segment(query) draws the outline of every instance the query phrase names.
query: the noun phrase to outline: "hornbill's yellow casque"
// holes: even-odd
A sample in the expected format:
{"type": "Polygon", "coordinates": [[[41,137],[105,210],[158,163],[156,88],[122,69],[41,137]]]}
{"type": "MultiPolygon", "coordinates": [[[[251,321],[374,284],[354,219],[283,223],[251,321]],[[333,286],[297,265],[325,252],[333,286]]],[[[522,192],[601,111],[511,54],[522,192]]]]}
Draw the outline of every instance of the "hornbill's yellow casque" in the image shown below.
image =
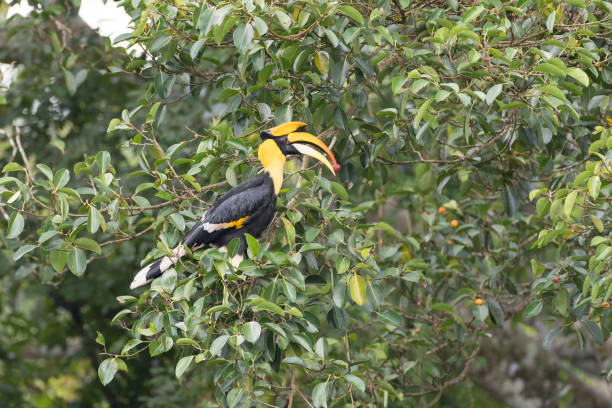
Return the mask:
{"type": "Polygon", "coordinates": [[[265,170],[265,175],[247,181],[233,188],[219,198],[187,234],[178,247],[173,251],[174,255],[164,257],[147,265],[138,272],[130,285],[131,289],[144,285],[162,274],[187,253],[185,246],[192,251],[206,246],[225,248],[233,238],[240,238],[240,259],[246,250],[245,232],[258,238],[273,219],[276,206],[276,199],[283,181],[283,172],[286,155],[303,154],[319,160],[335,174],[340,169],[331,150],[321,141],[311,134],[304,132],[306,124],[301,122],[288,122],[262,132],[260,136],[263,141],[258,150],[258,157],[265,170]],[[317,149],[321,150],[329,156],[331,162],[317,149]]]}

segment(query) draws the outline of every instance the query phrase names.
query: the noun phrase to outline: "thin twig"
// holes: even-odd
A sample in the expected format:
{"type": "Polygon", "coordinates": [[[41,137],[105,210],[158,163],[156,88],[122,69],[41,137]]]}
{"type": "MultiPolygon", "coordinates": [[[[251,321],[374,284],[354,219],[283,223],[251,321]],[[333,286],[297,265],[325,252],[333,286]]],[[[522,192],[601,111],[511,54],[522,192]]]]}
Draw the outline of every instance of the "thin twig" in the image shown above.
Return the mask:
{"type": "Polygon", "coordinates": [[[295,390],[302,398],[310,408],[314,408],[314,407],[308,400],[306,396],[304,396],[302,392],[296,386],[295,390]]]}
{"type": "Polygon", "coordinates": [[[287,408],[292,408],[294,395],[295,391],[295,369],[296,368],[292,367],[292,374],[291,378],[290,391],[288,403],[287,408]]]}
{"type": "Polygon", "coordinates": [[[29,180],[30,179],[32,178],[32,172],[30,167],[29,162],[22,145],[21,142],[21,134],[20,129],[21,128],[15,127],[16,134],[15,135],[15,139],[17,146],[17,147],[24,162],[24,166],[26,170],[26,174],[29,180]]]}

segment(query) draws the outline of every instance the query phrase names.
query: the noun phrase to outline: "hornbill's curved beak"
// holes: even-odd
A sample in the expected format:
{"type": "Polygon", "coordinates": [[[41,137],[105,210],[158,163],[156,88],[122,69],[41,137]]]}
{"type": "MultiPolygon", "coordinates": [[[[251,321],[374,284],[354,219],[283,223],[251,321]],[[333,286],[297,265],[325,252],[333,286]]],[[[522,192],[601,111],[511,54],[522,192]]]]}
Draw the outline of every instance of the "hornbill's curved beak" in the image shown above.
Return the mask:
{"type": "Polygon", "coordinates": [[[304,131],[306,127],[306,123],[302,122],[293,121],[284,123],[270,129],[265,130],[261,132],[262,139],[274,139],[284,155],[293,154],[301,154],[312,157],[321,162],[335,175],[340,169],[335,157],[327,145],[319,139],[313,135],[304,131]],[[318,149],[326,153],[331,161],[326,158],[318,149]]]}
{"type": "Polygon", "coordinates": [[[312,157],[321,162],[335,175],[340,169],[340,168],[332,152],[327,145],[310,133],[304,132],[293,132],[288,134],[287,138],[289,142],[299,153],[312,157]],[[332,163],[322,154],[312,146],[317,147],[324,151],[329,157],[332,163]]]}

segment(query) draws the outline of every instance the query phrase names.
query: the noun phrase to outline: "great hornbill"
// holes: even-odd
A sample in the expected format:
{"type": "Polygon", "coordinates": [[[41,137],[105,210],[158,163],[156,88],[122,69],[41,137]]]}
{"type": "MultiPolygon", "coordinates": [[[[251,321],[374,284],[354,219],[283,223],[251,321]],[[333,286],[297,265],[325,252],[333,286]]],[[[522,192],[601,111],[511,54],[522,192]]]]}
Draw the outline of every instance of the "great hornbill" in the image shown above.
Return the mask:
{"type": "Polygon", "coordinates": [[[131,289],[141,286],[160,276],[186,254],[186,247],[193,251],[206,246],[211,246],[223,249],[235,238],[240,238],[239,256],[240,260],[246,251],[246,241],[244,233],[248,233],[255,237],[259,237],[263,231],[272,221],[276,207],[276,200],[283,181],[283,172],[286,156],[297,154],[307,155],[320,161],[335,174],[340,169],[331,150],[319,139],[304,131],[307,124],[300,122],[288,122],[267,130],[262,131],[260,136],[263,141],[258,150],[258,157],[265,171],[264,175],[247,181],[233,188],[219,198],[187,234],[171,256],[166,256],[147,265],[138,272],[130,285],[131,289]],[[320,149],[330,157],[331,162],[317,149],[320,149]]]}

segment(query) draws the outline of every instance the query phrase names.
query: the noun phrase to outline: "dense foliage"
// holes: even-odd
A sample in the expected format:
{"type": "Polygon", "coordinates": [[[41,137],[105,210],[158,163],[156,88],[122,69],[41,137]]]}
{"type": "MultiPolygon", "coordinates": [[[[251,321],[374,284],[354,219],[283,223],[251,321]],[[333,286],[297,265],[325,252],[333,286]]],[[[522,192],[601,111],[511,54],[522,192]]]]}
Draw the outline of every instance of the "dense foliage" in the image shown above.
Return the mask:
{"type": "MultiPolygon", "coordinates": [[[[177,1],[135,0],[121,2],[133,21],[133,31],[117,38],[114,47],[76,22],[73,2],[41,2],[29,18],[13,17],[0,33],[0,61],[14,64],[15,77],[0,94],[3,173],[0,179],[2,255],[15,264],[2,266],[2,354],[20,356],[0,363],[0,378],[6,381],[9,401],[33,404],[33,397],[55,401],[77,399],[22,390],[32,385],[22,378],[45,366],[46,357],[28,358],[25,344],[52,355],[52,347],[71,349],[69,337],[80,337],[79,358],[48,356],[75,366],[59,371],[81,377],[96,368],[101,383],[122,391],[116,394],[86,378],[83,383],[95,390],[90,399],[117,405],[179,406],[187,403],[202,406],[453,406],[504,401],[480,378],[497,360],[477,358],[514,331],[526,331],[546,348],[579,344],[584,355],[595,355],[584,377],[612,376],[612,363],[599,348],[610,336],[612,149],[610,118],[612,4],[604,1],[381,1],[349,2],[177,1]],[[343,167],[337,177],[306,160],[288,163],[276,218],[264,237],[248,239],[248,257],[235,269],[226,260],[236,251],[198,250],[143,291],[129,292],[127,284],[140,265],[167,254],[217,197],[260,171],[256,156],[259,130],[290,120],[301,120],[333,149],[343,167]]],[[[561,385],[535,395],[543,404],[600,403],[587,382],[555,378],[561,385]]]]}

